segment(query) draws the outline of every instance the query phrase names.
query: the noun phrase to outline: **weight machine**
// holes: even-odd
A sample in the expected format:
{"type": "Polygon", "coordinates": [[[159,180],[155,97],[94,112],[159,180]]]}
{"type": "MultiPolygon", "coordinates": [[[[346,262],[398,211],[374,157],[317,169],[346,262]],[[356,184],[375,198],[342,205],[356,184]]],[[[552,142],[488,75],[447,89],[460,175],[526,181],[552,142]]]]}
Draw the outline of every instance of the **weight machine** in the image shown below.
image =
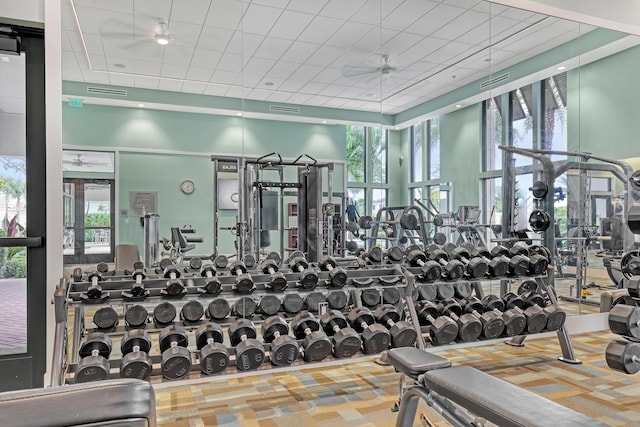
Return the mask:
{"type": "MultiPolygon", "coordinates": [[[[345,254],[345,231],[339,216],[346,207],[345,192],[334,192],[334,178],[335,162],[320,163],[311,156],[304,154],[293,160],[286,160],[275,152],[259,157],[234,157],[213,155],[215,188],[214,193],[214,248],[217,254],[219,238],[218,198],[219,194],[218,177],[220,171],[236,172],[238,181],[236,225],[229,230],[235,233],[235,248],[238,261],[251,254],[256,260],[260,259],[261,250],[271,244],[270,231],[278,231],[280,256],[285,259],[285,252],[299,250],[305,253],[308,261],[315,262],[325,253],[331,256],[345,254]],[[286,197],[297,202],[297,227],[284,223],[287,214],[286,197]],[[297,244],[293,246],[286,244],[285,233],[295,230],[297,234],[297,244]],[[295,169],[297,180],[290,180],[291,168],[295,169]],[[323,192],[323,186],[326,182],[327,189],[323,192]]],[[[346,190],[346,175],[342,186],[346,190]]]]}

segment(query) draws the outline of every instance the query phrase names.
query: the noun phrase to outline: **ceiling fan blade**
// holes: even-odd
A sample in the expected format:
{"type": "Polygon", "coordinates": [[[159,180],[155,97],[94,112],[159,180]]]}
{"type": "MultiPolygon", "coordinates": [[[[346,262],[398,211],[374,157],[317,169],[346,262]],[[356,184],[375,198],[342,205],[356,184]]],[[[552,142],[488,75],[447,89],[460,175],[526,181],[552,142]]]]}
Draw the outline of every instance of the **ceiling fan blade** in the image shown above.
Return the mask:
{"type": "Polygon", "coordinates": [[[375,67],[357,67],[345,66],[342,70],[342,76],[349,78],[359,77],[365,75],[372,74],[377,75],[379,72],[379,68],[375,67]]]}

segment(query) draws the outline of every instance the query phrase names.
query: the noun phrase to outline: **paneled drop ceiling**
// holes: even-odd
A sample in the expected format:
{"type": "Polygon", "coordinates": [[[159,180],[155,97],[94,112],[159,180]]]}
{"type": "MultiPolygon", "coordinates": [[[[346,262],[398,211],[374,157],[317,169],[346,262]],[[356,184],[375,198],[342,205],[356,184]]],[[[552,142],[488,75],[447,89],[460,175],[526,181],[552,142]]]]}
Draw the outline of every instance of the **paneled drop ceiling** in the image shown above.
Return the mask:
{"type": "Polygon", "coordinates": [[[587,33],[595,27],[481,1],[469,0],[133,0],[62,0],[62,51],[63,80],[112,85],[307,105],[396,114],[587,33]],[[164,47],[157,43],[157,36],[167,36],[170,42],[164,47]]]}

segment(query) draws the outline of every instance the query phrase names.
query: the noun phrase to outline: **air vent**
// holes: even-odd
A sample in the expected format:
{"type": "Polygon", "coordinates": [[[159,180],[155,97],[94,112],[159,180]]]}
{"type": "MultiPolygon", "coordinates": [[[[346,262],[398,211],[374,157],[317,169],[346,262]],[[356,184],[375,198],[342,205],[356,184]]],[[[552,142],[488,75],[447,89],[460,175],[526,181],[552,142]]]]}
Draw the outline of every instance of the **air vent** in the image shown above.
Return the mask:
{"type": "Polygon", "coordinates": [[[277,105],[269,105],[269,111],[274,112],[286,113],[299,114],[301,110],[297,107],[293,107],[277,105]]]}
{"type": "Polygon", "coordinates": [[[485,88],[487,87],[503,81],[509,79],[510,75],[509,73],[506,73],[483,82],[480,85],[481,88],[485,88]]]}
{"type": "Polygon", "coordinates": [[[109,95],[126,97],[127,96],[127,92],[126,90],[106,88],[100,87],[94,87],[88,86],[87,88],[87,92],[89,93],[96,94],[109,95]]]}

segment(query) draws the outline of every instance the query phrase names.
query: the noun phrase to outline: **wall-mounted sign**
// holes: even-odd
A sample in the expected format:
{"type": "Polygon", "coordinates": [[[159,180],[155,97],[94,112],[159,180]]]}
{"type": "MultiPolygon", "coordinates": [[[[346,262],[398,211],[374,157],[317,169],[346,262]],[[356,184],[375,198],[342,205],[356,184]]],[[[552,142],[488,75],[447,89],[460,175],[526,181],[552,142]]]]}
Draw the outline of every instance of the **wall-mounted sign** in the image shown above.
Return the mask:
{"type": "Polygon", "coordinates": [[[158,209],[158,193],[154,191],[130,191],[129,194],[130,212],[138,216],[142,217],[151,213],[157,213],[158,209]]]}
{"type": "Polygon", "coordinates": [[[218,161],[217,164],[217,168],[218,172],[226,172],[237,173],[238,169],[238,167],[237,162],[218,161]]]}

